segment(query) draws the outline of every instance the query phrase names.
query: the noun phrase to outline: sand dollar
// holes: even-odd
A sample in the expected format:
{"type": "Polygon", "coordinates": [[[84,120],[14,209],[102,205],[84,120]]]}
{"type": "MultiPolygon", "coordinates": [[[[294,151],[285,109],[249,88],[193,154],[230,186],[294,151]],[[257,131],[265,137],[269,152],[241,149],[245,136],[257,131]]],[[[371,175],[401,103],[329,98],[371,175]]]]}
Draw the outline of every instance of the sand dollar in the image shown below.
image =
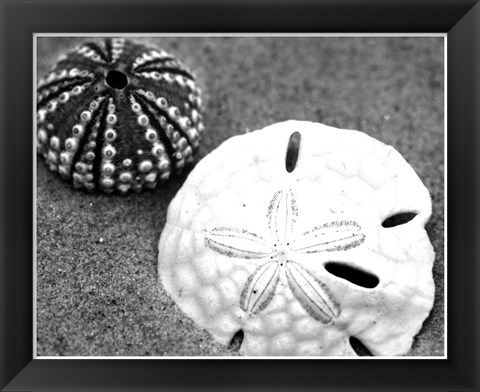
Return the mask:
{"type": "Polygon", "coordinates": [[[431,199],[428,191],[412,168],[396,150],[358,131],[344,130],[310,122],[286,121],[247,134],[231,138],[202,160],[193,171],[169,207],[167,221],[159,242],[159,281],[182,310],[220,341],[227,345],[233,340],[243,355],[283,355],[356,356],[352,341],[360,341],[374,355],[401,355],[407,353],[433,305],[434,289],[432,274],[434,252],[424,227],[431,214],[431,199]],[[216,289],[214,307],[204,301],[216,289]],[[166,251],[171,243],[178,243],[175,252],[166,251]],[[180,278],[188,265],[189,279],[180,278]],[[181,239],[195,237],[195,245],[181,239]],[[195,233],[183,238],[183,231],[195,233]],[[228,295],[222,295],[222,290],[229,290],[228,295]]]}

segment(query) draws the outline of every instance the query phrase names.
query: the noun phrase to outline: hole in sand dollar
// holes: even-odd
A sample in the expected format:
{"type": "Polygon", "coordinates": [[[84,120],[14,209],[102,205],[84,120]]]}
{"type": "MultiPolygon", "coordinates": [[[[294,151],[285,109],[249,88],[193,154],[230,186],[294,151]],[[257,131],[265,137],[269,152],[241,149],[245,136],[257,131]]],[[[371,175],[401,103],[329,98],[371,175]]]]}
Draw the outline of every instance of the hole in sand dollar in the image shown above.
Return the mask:
{"type": "Polygon", "coordinates": [[[350,345],[355,352],[358,356],[373,356],[373,355],[367,347],[357,338],[353,336],[352,335],[349,339],[349,341],[350,345]]]}
{"type": "Polygon", "coordinates": [[[372,288],[376,287],[379,283],[378,277],[368,272],[341,262],[329,262],[325,265],[325,269],[330,273],[342,279],[348,280],[350,282],[356,285],[366,288],[372,288]]]}
{"type": "Polygon", "coordinates": [[[299,152],[300,147],[301,135],[299,132],[294,132],[290,137],[287,148],[286,159],[285,158],[286,169],[288,173],[292,172],[295,168],[297,163],[299,152]]]}
{"type": "Polygon", "coordinates": [[[243,342],[244,338],[244,333],[242,329],[240,329],[234,334],[228,346],[230,350],[235,351],[239,351],[243,342]]]}
{"type": "Polygon", "coordinates": [[[124,88],[128,85],[128,79],[125,73],[116,70],[112,70],[108,72],[105,80],[107,85],[110,87],[120,90],[124,88]]]}
{"type": "Polygon", "coordinates": [[[413,219],[414,219],[417,214],[418,213],[412,212],[401,212],[403,213],[398,213],[393,215],[389,217],[383,221],[382,226],[385,228],[389,228],[394,227],[405,224],[409,222],[413,219]]]}

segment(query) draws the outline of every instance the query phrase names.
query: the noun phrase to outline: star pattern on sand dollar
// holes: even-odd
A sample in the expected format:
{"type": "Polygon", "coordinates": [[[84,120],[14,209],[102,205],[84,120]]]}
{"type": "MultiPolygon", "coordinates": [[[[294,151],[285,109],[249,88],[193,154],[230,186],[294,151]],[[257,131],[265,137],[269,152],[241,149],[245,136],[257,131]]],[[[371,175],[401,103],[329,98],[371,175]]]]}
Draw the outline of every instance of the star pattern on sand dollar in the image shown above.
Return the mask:
{"type": "Polygon", "coordinates": [[[366,240],[358,222],[345,220],[333,221],[315,226],[298,236],[294,236],[298,215],[297,198],[291,189],[276,191],[270,201],[266,214],[269,236],[265,238],[258,234],[243,228],[220,226],[206,231],[205,243],[210,249],[224,256],[232,258],[256,260],[259,264],[258,268],[250,275],[245,283],[240,296],[240,308],[252,315],[256,315],[265,309],[273,299],[279,282],[281,274],[285,274],[288,285],[294,296],[308,314],[316,320],[326,324],[332,322],[340,313],[340,308],[326,285],[314,276],[297,261],[298,255],[347,250],[361,245],[366,240]]]}

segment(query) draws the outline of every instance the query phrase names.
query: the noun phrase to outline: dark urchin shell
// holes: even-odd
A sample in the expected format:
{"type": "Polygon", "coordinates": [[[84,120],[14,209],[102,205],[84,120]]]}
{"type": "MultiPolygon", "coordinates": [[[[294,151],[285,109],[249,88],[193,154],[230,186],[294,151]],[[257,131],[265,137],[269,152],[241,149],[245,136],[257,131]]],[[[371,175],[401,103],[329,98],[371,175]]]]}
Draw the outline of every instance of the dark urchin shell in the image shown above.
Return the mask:
{"type": "Polygon", "coordinates": [[[170,54],[124,39],[108,38],[98,43],[94,42],[86,43],[60,58],[45,78],[39,80],[37,94],[37,126],[38,152],[44,156],[50,169],[59,173],[63,179],[73,182],[74,187],[109,192],[117,190],[123,193],[133,190],[152,189],[175,173],[181,172],[184,166],[193,160],[193,151],[198,145],[200,135],[204,128],[202,123],[200,91],[195,85],[193,75],[170,54]]]}

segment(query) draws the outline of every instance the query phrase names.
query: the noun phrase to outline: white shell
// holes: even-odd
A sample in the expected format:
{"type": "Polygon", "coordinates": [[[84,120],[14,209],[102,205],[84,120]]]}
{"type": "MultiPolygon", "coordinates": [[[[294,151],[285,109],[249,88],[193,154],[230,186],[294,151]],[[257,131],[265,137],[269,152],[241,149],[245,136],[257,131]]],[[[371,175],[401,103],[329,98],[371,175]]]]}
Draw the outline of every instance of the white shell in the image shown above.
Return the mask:
{"type": "Polygon", "coordinates": [[[172,202],[168,210],[167,222],[159,242],[159,275],[162,285],[184,312],[221,342],[227,345],[238,330],[245,335],[239,351],[245,355],[278,355],[355,356],[349,338],[356,337],[375,355],[389,356],[406,354],[433,305],[434,289],[432,274],[434,252],[424,227],[431,214],[430,194],[411,167],[396,150],[358,131],[343,130],[311,122],[288,121],[269,126],[264,129],[229,139],[198,164],[172,202]],[[378,278],[376,287],[367,288],[334,275],[327,269],[331,262],[365,271],[378,278]],[[294,171],[286,171],[285,159],[290,137],[295,131],[301,134],[299,154],[294,171]],[[413,212],[417,215],[406,223],[390,228],[381,227],[386,218],[401,212],[413,212]]]}

